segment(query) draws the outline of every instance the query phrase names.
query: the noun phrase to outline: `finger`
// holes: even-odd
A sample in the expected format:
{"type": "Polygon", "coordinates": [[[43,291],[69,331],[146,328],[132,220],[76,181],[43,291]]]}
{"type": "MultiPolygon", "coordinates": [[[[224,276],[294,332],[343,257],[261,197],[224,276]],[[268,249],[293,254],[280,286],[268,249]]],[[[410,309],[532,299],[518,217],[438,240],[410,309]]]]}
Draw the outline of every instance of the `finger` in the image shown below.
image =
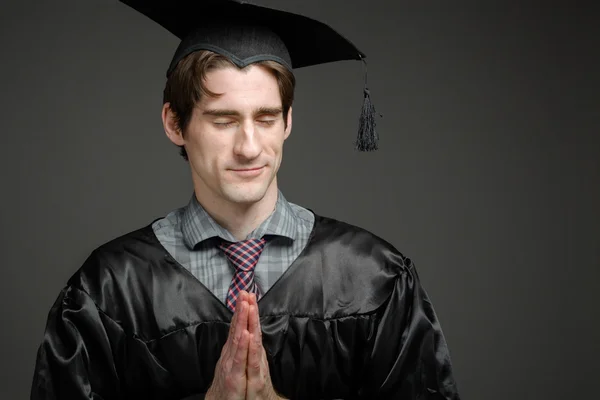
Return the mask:
{"type": "Polygon", "coordinates": [[[237,377],[241,376],[245,376],[248,356],[249,345],[250,335],[248,331],[244,329],[237,344],[234,355],[231,372],[232,375],[237,377]]]}
{"type": "Polygon", "coordinates": [[[238,302],[240,301],[244,301],[249,302],[249,294],[247,291],[243,290],[238,294],[238,302]]]}
{"type": "Polygon", "coordinates": [[[230,324],[228,335],[228,337],[233,337],[236,326],[237,321],[239,318],[239,313],[241,305],[241,301],[237,301],[239,302],[236,302],[236,307],[234,308],[234,312],[231,319],[230,324]]]}
{"type": "Polygon", "coordinates": [[[259,382],[261,378],[261,365],[262,361],[261,359],[262,351],[259,345],[255,335],[250,334],[248,349],[247,371],[248,381],[259,382]]]}
{"type": "Polygon", "coordinates": [[[235,328],[235,324],[237,319],[237,315],[239,314],[239,309],[241,305],[242,300],[240,296],[236,302],[236,307],[234,308],[234,312],[231,320],[229,332],[229,335],[231,335],[235,328]]]}
{"type": "Polygon", "coordinates": [[[258,309],[256,305],[249,305],[248,318],[249,331],[251,335],[249,346],[248,365],[248,378],[259,379],[261,375],[261,357],[263,353],[260,327],[259,322],[258,309]]]}
{"type": "Polygon", "coordinates": [[[234,313],[231,319],[230,324],[228,335],[229,336],[231,336],[232,332],[234,331],[238,313],[236,312],[237,308],[237,306],[235,311],[234,309],[234,313]]]}
{"type": "MultiPolygon", "coordinates": [[[[249,295],[246,291],[242,291],[238,300],[240,302],[246,307],[245,311],[247,314],[249,307],[249,299],[250,301],[249,295]]],[[[246,318],[243,322],[239,321],[235,323],[240,325],[240,329],[248,329],[248,319],[246,318]]]]}
{"type": "Polygon", "coordinates": [[[241,335],[243,330],[247,328],[247,321],[248,303],[244,301],[239,301],[239,299],[236,303],[236,307],[232,321],[227,341],[225,345],[224,354],[226,358],[230,358],[234,356],[241,335]]]}
{"type": "Polygon", "coordinates": [[[233,336],[236,318],[235,312],[231,320],[227,336],[227,338],[223,346],[221,353],[221,358],[223,359],[228,358],[231,352],[231,339],[233,336]]]}
{"type": "MultiPolygon", "coordinates": [[[[238,295],[236,302],[236,306],[234,310],[234,314],[232,320],[235,319],[236,325],[239,318],[240,310],[241,312],[241,307],[244,301],[248,302],[248,296],[247,292],[243,291],[241,291],[238,295]]],[[[232,325],[233,331],[236,327],[232,325]]]]}
{"type": "Polygon", "coordinates": [[[262,346],[262,329],[261,325],[260,318],[259,308],[257,303],[255,303],[254,309],[255,311],[256,319],[252,321],[255,326],[254,327],[254,332],[250,332],[256,335],[260,345],[262,346]]]}
{"type": "Polygon", "coordinates": [[[258,311],[258,307],[254,304],[250,304],[248,314],[248,326],[249,332],[255,336],[257,340],[260,340],[261,333],[260,326],[259,316],[258,311]]]}
{"type": "Polygon", "coordinates": [[[238,304],[238,308],[236,311],[238,314],[236,321],[236,325],[234,329],[233,336],[235,342],[239,342],[243,333],[248,327],[248,314],[249,306],[246,301],[243,301],[238,304]]]}

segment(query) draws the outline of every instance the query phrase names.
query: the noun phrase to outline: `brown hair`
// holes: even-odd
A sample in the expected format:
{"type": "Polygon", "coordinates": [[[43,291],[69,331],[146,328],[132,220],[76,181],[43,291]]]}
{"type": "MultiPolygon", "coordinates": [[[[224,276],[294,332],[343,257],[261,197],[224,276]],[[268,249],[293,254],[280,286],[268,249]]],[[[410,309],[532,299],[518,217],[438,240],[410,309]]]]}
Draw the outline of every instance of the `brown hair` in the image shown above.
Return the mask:
{"type": "MultiPolygon", "coordinates": [[[[217,97],[218,95],[208,90],[205,85],[205,80],[207,73],[214,69],[235,66],[228,58],[216,53],[202,50],[191,54],[180,61],[168,79],[163,94],[163,104],[168,102],[175,116],[177,127],[184,134],[190,120],[194,107],[203,96],[217,97]]],[[[287,114],[294,100],[295,78],[292,72],[282,65],[273,61],[262,61],[254,64],[266,67],[273,75],[277,79],[282,103],[284,121],[287,125],[287,114]]],[[[187,161],[188,157],[184,147],[180,145],[180,155],[187,161]]]]}

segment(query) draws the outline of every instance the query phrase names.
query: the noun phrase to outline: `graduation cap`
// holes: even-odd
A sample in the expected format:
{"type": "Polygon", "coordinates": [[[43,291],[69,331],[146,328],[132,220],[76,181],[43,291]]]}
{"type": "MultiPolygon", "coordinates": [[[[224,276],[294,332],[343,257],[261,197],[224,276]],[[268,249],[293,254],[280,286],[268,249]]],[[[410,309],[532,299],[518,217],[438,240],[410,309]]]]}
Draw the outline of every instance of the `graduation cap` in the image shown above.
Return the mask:
{"type": "Polygon", "coordinates": [[[253,4],[242,0],[119,0],[159,24],[181,40],[167,71],[167,78],[183,58],[197,50],[209,50],[225,56],[241,68],[259,61],[269,60],[281,63],[290,70],[326,63],[345,60],[362,60],[365,67],[365,80],[363,105],[359,123],[359,131],[355,146],[358,151],[372,151],[378,148],[378,136],[375,130],[375,109],[371,102],[366,77],[366,56],[352,43],[329,26],[319,21],[300,15],[253,4]]]}

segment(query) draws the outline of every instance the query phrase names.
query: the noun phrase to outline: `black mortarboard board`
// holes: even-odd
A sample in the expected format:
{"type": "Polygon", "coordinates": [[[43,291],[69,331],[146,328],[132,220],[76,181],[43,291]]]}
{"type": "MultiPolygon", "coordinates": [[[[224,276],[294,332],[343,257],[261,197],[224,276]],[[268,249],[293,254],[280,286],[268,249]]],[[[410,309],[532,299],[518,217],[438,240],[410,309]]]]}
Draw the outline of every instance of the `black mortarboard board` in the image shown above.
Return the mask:
{"type": "MultiPolygon", "coordinates": [[[[194,51],[203,50],[210,50],[226,56],[240,67],[263,60],[271,60],[279,62],[291,70],[330,62],[346,60],[362,60],[366,66],[365,55],[352,43],[329,26],[321,22],[301,15],[257,5],[241,0],[120,0],[124,3],[146,16],[166,29],[181,40],[167,71],[167,78],[180,60],[194,51]]],[[[365,78],[364,99],[356,147],[360,151],[377,150],[377,135],[375,131],[375,111],[371,101],[365,78]]]]}

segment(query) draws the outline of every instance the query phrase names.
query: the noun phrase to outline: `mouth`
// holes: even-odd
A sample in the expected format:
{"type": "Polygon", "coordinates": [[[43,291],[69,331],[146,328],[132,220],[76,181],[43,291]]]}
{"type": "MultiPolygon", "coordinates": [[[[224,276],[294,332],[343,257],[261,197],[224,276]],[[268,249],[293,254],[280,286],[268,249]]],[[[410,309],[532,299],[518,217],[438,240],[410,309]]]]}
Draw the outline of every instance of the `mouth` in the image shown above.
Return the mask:
{"type": "Polygon", "coordinates": [[[244,172],[257,171],[262,169],[264,167],[257,167],[255,168],[236,169],[232,169],[232,171],[239,172],[244,172]]]}
{"type": "Polygon", "coordinates": [[[260,175],[265,168],[264,166],[262,167],[251,168],[235,169],[231,169],[231,171],[235,173],[237,175],[243,177],[254,177],[260,175]]]}

